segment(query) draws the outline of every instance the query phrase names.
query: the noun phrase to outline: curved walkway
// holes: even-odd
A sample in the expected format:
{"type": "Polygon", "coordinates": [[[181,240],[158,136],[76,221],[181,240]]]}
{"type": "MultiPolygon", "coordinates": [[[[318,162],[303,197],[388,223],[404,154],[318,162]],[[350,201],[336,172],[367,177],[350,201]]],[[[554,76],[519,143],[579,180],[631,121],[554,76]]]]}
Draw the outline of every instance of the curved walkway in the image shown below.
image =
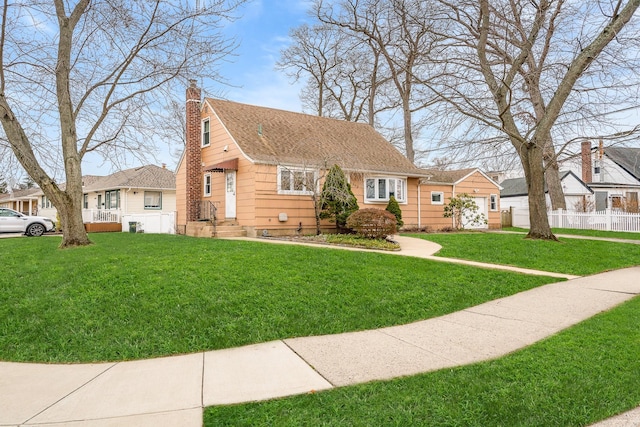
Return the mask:
{"type": "MultiPolygon", "coordinates": [[[[148,360],[94,364],[56,365],[0,362],[0,426],[176,426],[200,426],[202,422],[202,407],[268,399],[436,370],[496,358],[531,344],[640,294],[640,266],[547,285],[440,317],[406,325],[334,335],[294,338],[236,348],[148,360]]],[[[430,257],[434,247],[399,238],[405,255],[430,257]]],[[[623,415],[633,422],[633,412],[623,415]]]]}

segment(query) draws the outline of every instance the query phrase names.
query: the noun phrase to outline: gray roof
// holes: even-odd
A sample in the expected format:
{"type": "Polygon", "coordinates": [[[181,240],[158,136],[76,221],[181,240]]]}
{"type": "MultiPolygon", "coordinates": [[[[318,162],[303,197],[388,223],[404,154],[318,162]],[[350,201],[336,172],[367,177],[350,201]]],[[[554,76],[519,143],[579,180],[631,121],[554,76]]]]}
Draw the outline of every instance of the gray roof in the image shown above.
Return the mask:
{"type": "Polygon", "coordinates": [[[176,184],[175,175],[171,170],[153,165],[147,165],[120,171],[104,177],[89,175],[83,177],[83,190],[86,192],[125,188],[169,189],[176,189],[176,184]]]}
{"type": "Polygon", "coordinates": [[[368,124],[352,122],[215,99],[207,98],[206,100],[240,148],[249,158],[258,163],[303,165],[308,164],[339,164],[344,170],[405,174],[409,176],[425,176],[424,172],[411,163],[407,158],[368,124]]]}
{"type": "MultiPolygon", "coordinates": [[[[528,195],[528,191],[526,181],[524,177],[514,178],[505,180],[500,184],[503,188],[500,193],[500,198],[509,197],[513,197],[524,196],[528,195]]],[[[582,182],[582,180],[571,171],[560,171],[560,179],[561,181],[570,175],[573,175],[578,181],[582,182]]],[[[546,183],[545,184],[545,193],[549,192],[548,191],[546,183]]],[[[583,183],[587,189],[589,187],[583,183]]]]}
{"type": "Polygon", "coordinates": [[[640,148],[616,147],[607,147],[604,152],[604,154],[639,181],[640,181],[640,148]]]}

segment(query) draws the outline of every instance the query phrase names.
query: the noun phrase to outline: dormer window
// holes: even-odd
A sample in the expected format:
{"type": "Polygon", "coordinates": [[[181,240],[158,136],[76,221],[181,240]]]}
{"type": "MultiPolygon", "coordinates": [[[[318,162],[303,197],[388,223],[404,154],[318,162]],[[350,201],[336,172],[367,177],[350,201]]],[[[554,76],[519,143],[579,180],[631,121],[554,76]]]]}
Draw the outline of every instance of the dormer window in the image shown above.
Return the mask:
{"type": "Polygon", "coordinates": [[[208,119],[207,119],[203,121],[202,126],[202,147],[205,147],[210,145],[210,123],[208,119]]]}

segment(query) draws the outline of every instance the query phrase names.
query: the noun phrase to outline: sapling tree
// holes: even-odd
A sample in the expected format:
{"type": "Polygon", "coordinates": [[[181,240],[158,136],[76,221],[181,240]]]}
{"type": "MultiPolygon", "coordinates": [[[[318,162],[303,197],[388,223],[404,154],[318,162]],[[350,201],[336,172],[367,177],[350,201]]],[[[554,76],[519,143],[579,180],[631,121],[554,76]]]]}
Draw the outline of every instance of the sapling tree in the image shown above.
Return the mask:
{"type": "Polygon", "coordinates": [[[461,194],[451,198],[449,203],[444,206],[444,211],[443,216],[446,218],[453,218],[453,225],[456,230],[464,230],[466,226],[486,224],[487,222],[485,215],[483,213],[479,213],[479,208],[474,199],[466,193],[461,194]]]}
{"type": "Polygon", "coordinates": [[[401,209],[397,201],[393,195],[391,195],[389,201],[385,210],[393,214],[396,218],[397,225],[398,231],[404,224],[404,223],[402,219],[402,214],[401,209]]]}

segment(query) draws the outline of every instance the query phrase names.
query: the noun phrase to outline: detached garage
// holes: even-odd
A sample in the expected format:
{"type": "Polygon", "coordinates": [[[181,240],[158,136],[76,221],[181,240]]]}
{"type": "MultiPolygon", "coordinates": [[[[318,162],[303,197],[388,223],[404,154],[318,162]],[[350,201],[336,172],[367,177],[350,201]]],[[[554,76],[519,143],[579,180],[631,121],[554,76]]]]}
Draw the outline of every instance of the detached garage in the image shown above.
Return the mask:
{"type": "Polygon", "coordinates": [[[453,227],[453,219],[444,217],[444,206],[450,202],[451,198],[464,194],[471,196],[479,207],[478,212],[483,214],[487,220],[487,224],[482,224],[474,226],[467,226],[467,228],[482,228],[499,229],[501,225],[500,210],[500,194],[501,186],[477,168],[464,169],[451,171],[427,169],[422,171],[429,176],[420,180],[419,190],[420,194],[419,216],[420,220],[420,227],[428,227],[434,230],[439,230],[453,227]]]}

